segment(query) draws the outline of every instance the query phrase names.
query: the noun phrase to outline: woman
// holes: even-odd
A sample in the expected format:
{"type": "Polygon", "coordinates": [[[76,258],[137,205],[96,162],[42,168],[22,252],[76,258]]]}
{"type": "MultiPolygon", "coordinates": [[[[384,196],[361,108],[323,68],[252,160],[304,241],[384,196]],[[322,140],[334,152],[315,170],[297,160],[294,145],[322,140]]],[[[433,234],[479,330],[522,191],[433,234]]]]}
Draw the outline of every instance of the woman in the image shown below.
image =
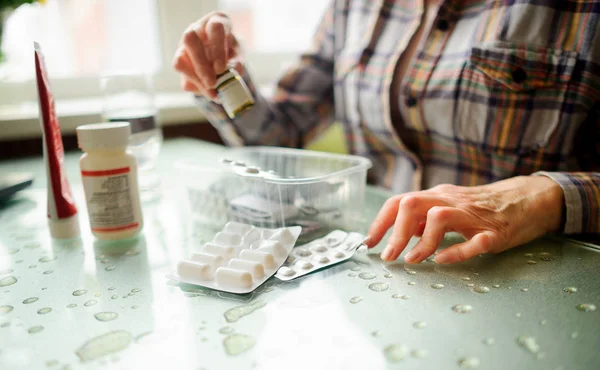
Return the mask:
{"type": "Polygon", "coordinates": [[[370,229],[370,248],[378,244],[390,227],[394,228],[381,257],[385,260],[396,260],[413,235],[422,236],[417,245],[404,256],[408,263],[418,263],[434,253],[447,230],[461,233],[467,241],[439,252],[434,259],[439,263],[456,263],[486,252],[496,253],[527,242],[551,231],[569,234],[600,233],[600,172],[600,128],[600,5],[597,1],[557,2],[521,1],[517,3],[492,1],[456,2],[437,0],[400,0],[396,1],[335,0],[323,17],[312,47],[279,81],[274,96],[268,100],[258,94],[245,68],[227,15],[216,12],[203,17],[185,31],[173,65],[181,74],[183,88],[196,94],[201,108],[229,145],[272,145],[301,147],[335,121],[343,124],[352,154],[369,157],[375,165],[370,180],[400,194],[387,200],[370,229]],[[237,119],[231,121],[215,99],[215,75],[223,71],[227,63],[234,64],[254,92],[258,104],[237,119]]]}

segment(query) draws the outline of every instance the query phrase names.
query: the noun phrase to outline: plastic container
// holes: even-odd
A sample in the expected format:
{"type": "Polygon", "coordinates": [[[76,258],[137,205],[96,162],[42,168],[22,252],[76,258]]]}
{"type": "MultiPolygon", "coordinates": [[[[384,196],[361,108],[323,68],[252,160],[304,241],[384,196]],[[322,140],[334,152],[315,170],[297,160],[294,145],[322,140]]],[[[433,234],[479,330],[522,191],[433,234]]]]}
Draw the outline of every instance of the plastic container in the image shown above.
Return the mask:
{"type": "Polygon", "coordinates": [[[367,171],[372,165],[369,159],[357,156],[333,154],[303,150],[272,147],[247,147],[229,150],[221,161],[207,162],[203,160],[183,160],[175,163],[180,177],[178,181],[184,188],[186,196],[184,202],[194,222],[217,229],[231,220],[266,228],[303,226],[303,236],[319,234],[323,235],[335,229],[360,232],[364,230],[363,210],[367,171]]]}

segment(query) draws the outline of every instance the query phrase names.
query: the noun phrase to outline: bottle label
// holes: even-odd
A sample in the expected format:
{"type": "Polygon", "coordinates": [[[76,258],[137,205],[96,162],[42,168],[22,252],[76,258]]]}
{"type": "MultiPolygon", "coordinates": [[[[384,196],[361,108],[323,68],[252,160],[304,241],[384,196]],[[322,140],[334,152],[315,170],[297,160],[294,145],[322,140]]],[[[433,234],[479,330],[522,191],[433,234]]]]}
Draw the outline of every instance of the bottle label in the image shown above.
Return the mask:
{"type": "Polygon", "coordinates": [[[157,128],[157,120],[154,114],[149,116],[133,117],[112,117],[108,118],[108,122],[130,122],[131,129],[132,135],[140,132],[152,130],[157,128]]]}
{"type": "Polygon", "coordinates": [[[141,216],[137,214],[135,205],[136,199],[134,194],[136,181],[135,177],[135,172],[129,167],[99,171],[81,171],[82,181],[84,186],[87,203],[89,218],[92,231],[99,232],[111,232],[122,231],[139,227],[141,216]]]}
{"type": "Polygon", "coordinates": [[[254,104],[254,100],[251,93],[244,83],[237,79],[235,79],[230,82],[225,83],[219,88],[218,95],[223,107],[229,116],[233,118],[240,112],[246,108],[254,104]]]}

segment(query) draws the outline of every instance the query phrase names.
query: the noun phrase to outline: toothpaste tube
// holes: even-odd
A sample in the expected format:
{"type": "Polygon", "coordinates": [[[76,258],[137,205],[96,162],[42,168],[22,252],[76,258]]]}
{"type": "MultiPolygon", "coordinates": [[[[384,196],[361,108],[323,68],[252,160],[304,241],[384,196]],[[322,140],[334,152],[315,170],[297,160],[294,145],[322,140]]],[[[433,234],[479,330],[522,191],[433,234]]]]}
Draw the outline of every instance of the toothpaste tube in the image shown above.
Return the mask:
{"type": "Polygon", "coordinates": [[[74,238],[80,235],[80,230],[78,221],[77,210],[70,188],[64,167],[64,149],[58,119],[56,115],[54,100],[50,87],[43,56],[39,44],[34,43],[35,54],[36,76],[38,90],[40,113],[40,122],[43,135],[43,154],[47,175],[48,222],[51,236],[57,239],[65,239],[74,238]]]}

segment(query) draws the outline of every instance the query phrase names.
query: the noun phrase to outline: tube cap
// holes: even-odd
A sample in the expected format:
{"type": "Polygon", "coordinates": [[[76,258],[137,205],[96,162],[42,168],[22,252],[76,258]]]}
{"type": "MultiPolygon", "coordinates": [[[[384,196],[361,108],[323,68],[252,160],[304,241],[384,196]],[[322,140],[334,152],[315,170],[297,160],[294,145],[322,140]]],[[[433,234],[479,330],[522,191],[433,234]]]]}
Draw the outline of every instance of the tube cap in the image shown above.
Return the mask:
{"type": "Polygon", "coordinates": [[[57,220],[48,219],[48,221],[51,237],[55,239],[69,239],[78,237],[80,234],[80,229],[78,219],[78,215],[76,214],[70,217],[57,220]]]}
{"type": "Polygon", "coordinates": [[[81,125],[76,128],[79,149],[93,149],[116,148],[127,147],[131,133],[130,122],[109,122],[107,123],[101,123],[81,125]]]}

